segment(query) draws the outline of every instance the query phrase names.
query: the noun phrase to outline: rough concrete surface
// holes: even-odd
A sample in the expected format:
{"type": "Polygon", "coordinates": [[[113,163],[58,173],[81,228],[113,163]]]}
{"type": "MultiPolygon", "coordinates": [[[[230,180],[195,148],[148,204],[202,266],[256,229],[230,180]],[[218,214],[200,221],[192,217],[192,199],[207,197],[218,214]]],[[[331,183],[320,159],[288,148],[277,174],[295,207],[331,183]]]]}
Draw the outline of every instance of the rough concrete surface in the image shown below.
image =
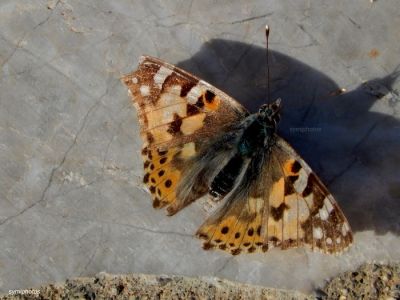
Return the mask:
{"type": "Polygon", "coordinates": [[[41,299],[166,299],[218,299],[222,300],[247,299],[276,299],[285,300],[294,299],[298,300],[313,299],[326,300],[335,299],[346,300],[373,299],[392,300],[400,298],[400,264],[384,265],[375,263],[362,265],[357,269],[339,275],[326,284],[324,288],[317,291],[312,295],[308,295],[295,291],[277,289],[245,284],[207,276],[194,278],[179,276],[136,274],[122,275],[114,275],[101,272],[92,277],[85,277],[68,279],[62,283],[53,283],[35,288],[11,291],[8,295],[1,296],[0,300],[13,300],[24,299],[28,300],[41,299]]]}
{"type": "Polygon", "coordinates": [[[249,1],[153,1],[1,0],[0,5],[0,291],[25,288],[79,276],[91,276],[102,271],[115,274],[144,273],[216,277],[270,287],[310,292],[323,286],[326,279],[370,261],[393,262],[400,260],[400,126],[398,66],[400,62],[400,6],[398,0],[312,1],[301,0],[249,1]],[[265,254],[231,256],[221,251],[206,252],[192,235],[209,213],[199,201],[172,218],[166,217],[164,212],[153,210],[149,196],[141,185],[142,167],[137,117],[126,90],[118,78],[134,69],[141,54],[148,54],[178,65],[222,89],[253,111],[265,101],[266,87],[264,25],[270,25],[271,95],[283,98],[283,118],[279,131],[298,151],[328,186],[347,216],[355,234],[355,242],[348,252],[338,257],[315,253],[302,249],[283,251],[277,249],[265,254]],[[337,95],[343,87],[347,92],[337,95]]]}
{"type": "Polygon", "coordinates": [[[139,274],[121,275],[113,275],[105,273],[99,273],[95,277],[87,278],[77,278],[69,280],[61,284],[52,284],[36,289],[29,290],[23,295],[10,295],[2,297],[1,300],[11,300],[24,299],[28,300],[41,299],[87,299],[91,300],[98,299],[158,299],[163,300],[174,299],[214,299],[223,300],[256,299],[273,299],[288,300],[295,299],[302,300],[313,299],[313,297],[294,291],[290,291],[267,288],[234,282],[213,277],[192,278],[179,276],[161,276],[139,274]],[[32,291],[37,291],[38,295],[33,294],[32,291]]]}
{"type": "Polygon", "coordinates": [[[324,296],[328,299],[383,299],[387,300],[396,299],[400,299],[400,264],[387,265],[373,264],[365,264],[358,269],[346,272],[330,281],[323,289],[324,296]]]}

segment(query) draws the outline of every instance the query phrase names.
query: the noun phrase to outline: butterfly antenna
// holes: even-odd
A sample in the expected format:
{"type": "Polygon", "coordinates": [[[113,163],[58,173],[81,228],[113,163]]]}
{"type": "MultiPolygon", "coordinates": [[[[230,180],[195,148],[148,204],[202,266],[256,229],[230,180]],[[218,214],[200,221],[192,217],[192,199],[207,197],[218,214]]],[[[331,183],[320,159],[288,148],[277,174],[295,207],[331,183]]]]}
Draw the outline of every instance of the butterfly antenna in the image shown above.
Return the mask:
{"type": "Polygon", "coordinates": [[[266,79],[267,81],[267,103],[270,103],[270,82],[269,65],[269,46],[268,42],[269,38],[269,27],[267,24],[265,28],[266,40],[266,67],[267,75],[266,79]]]}

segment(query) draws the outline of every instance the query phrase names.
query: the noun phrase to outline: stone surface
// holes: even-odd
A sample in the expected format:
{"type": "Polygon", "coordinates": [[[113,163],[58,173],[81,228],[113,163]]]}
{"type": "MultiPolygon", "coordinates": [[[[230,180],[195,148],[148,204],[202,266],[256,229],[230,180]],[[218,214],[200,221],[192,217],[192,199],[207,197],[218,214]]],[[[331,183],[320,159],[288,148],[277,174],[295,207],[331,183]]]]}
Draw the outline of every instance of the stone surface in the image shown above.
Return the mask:
{"type": "Polygon", "coordinates": [[[328,299],[341,299],[341,297],[349,300],[352,299],[400,299],[400,264],[387,265],[371,264],[367,264],[362,266],[357,270],[346,272],[335,278],[324,287],[323,291],[328,299]]]}
{"type": "Polygon", "coordinates": [[[9,291],[8,295],[3,295],[0,299],[5,300],[28,299],[222,299],[298,299],[318,299],[322,300],[337,299],[355,300],[360,299],[400,299],[400,265],[365,264],[357,269],[343,273],[334,278],[320,290],[316,291],[313,295],[300,293],[295,291],[275,289],[229,281],[213,277],[202,277],[194,278],[178,276],[134,274],[124,275],[113,275],[102,272],[93,277],[85,277],[68,279],[62,283],[53,283],[35,288],[30,288],[23,290],[15,290],[9,291]]]}
{"type": "Polygon", "coordinates": [[[400,7],[397,0],[377,1],[321,1],[317,4],[306,0],[244,1],[153,1],[1,0],[0,5],[0,291],[29,287],[79,276],[92,276],[99,272],[172,274],[194,276],[213,276],[270,287],[294,289],[306,292],[322,287],[326,279],[370,261],[397,262],[400,258],[400,168],[399,80],[397,81],[400,47],[400,7]],[[266,98],[264,25],[270,24],[271,98],[283,97],[283,115],[279,131],[298,151],[328,186],[345,212],[355,233],[355,244],[339,258],[299,249],[233,257],[220,251],[205,252],[192,235],[208,214],[201,203],[195,203],[172,218],[152,209],[150,198],[141,185],[142,167],[137,118],[125,88],[118,78],[134,69],[141,54],[149,54],[178,65],[217,86],[254,111],[266,98]],[[342,87],[348,92],[337,96],[342,87]]]}
{"type": "Polygon", "coordinates": [[[91,299],[158,299],[162,300],[175,299],[217,299],[221,300],[252,299],[274,299],[287,300],[294,299],[303,300],[312,299],[314,297],[294,291],[289,291],[273,289],[224,280],[213,277],[192,278],[179,276],[160,276],[139,274],[123,275],[113,275],[105,273],[99,273],[94,277],[69,279],[65,283],[51,284],[47,286],[43,286],[38,289],[27,289],[24,294],[13,294],[1,297],[2,300],[23,299],[31,300],[38,299],[91,299]]]}

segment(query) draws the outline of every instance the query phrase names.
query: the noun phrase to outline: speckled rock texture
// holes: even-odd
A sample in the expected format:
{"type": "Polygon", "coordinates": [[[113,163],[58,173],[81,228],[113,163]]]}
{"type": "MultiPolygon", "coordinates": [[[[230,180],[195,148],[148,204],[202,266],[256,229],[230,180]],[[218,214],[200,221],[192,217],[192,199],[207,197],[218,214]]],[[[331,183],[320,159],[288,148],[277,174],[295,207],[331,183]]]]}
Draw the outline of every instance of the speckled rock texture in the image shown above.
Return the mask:
{"type": "Polygon", "coordinates": [[[4,300],[23,299],[31,300],[36,299],[154,299],[258,299],[275,299],[284,300],[294,299],[298,300],[307,299],[332,300],[336,299],[345,300],[368,299],[391,300],[400,298],[400,264],[384,265],[375,263],[373,264],[366,264],[353,271],[346,272],[328,282],[324,288],[308,295],[293,291],[274,289],[234,282],[213,277],[192,278],[179,276],[161,276],[137,274],[127,275],[112,275],[105,273],[99,273],[95,277],[70,279],[62,284],[52,284],[38,288],[38,295],[8,295],[0,298],[4,300]]]}
{"type": "Polygon", "coordinates": [[[399,95],[400,7],[398,0],[335,0],[310,1],[306,0],[191,0],[148,1],[144,0],[0,0],[0,291],[6,293],[11,289],[22,289],[51,282],[64,282],[67,278],[92,277],[103,271],[112,274],[158,274],[217,277],[244,283],[308,293],[323,287],[327,279],[372,261],[400,262],[400,99],[399,95]],[[354,245],[344,254],[336,257],[301,249],[282,251],[275,249],[265,254],[232,256],[222,251],[204,251],[199,240],[192,236],[210,214],[203,201],[196,202],[171,218],[152,208],[150,197],[142,185],[143,168],[138,120],[126,88],[120,81],[121,76],[135,69],[140,55],[146,54],[161,58],[199,76],[232,96],[253,112],[266,100],[265,23],[270,26],[270,47],[271,97],[282,97],[282,119],[278,131],[303,157],[326,184],[344,211],[354,232],[354,245]]]}
{"type": "Polygon", "coordinates": [[[248,299],[279,299],[284,300],[295,299],[302,300],[313,299],[313,297],[305,295],[299,292],[279,290],[250,285],[219,279],[214,277],[192,278],[177,276],[132,275],[112,275],[104,273],[100,273],[93,278],[80,278],[68,280],[63,284],[59,284],[44,286],[40,288],[40,292],[38,296],[21,295],[3,297],[2,300],[21,299],[52,299],[56,300],[61,299],[84,299],[88,300],[101,299],[158,299],[162,300],[175,299],[214,299],[225,300],[248,299]]]}
{"type": "Polygon", "coordinates": [[[355,299],[383,299],[387,300],[394,299],[400,299],[400,265],[398,264],[389,265],[371,264],[367,264],[354,271],[347,272],[330,281],[323,289],[325,299],[346,299],[350,300],[355,299]]]}

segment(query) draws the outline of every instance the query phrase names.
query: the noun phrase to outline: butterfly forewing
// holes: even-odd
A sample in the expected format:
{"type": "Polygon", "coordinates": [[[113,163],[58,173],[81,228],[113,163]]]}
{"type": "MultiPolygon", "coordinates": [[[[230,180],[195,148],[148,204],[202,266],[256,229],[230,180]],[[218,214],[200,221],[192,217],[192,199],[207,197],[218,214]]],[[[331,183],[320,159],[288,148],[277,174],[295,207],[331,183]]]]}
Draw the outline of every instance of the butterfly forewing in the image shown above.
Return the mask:
{"type": "MultiPolygon", "coordinates": [[[[241,105],[225,94],[207,83],[180,69],[152,57],[142,56],[137,71],[122,77],[123,82],[128,86],[134,105],[137,109],[140,126],[141,136],[144,142],[142,153],[144,164],[144,181],[153,197],[153,207],[160,207],[169,206],[169,213],[173,214],[186,205],[182,204],[183,199],[178,199],[176,194],[184,169],[190,169],[192,158],[198,155],[207,142],[229,129],[229,127],[238,122],[249,113],[241,105]]],[[[199,197],[208,191],[208,187],[193,186],[198,192],[195,197],[199,197]]]]}

